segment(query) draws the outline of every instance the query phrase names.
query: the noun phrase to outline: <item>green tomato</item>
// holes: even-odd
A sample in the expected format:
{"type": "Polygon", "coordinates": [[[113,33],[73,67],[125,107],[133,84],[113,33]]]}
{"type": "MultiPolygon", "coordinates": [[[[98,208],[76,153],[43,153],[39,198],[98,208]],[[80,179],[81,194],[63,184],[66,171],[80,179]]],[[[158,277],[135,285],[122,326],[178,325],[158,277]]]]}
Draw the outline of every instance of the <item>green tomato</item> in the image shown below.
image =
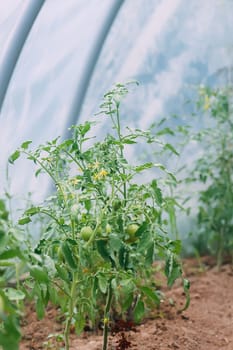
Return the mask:
{"type": "Polygon", "coordinates": [[[93,233],[93,229],[89,226],[85,226],[81,229],[80,234],[81,238],[85,241],[88,241],[92,235],[93,233]]]}
{"type": "Polygon", "coordinates": [[[112,229],[110,224],[106,224],[106,226],[104,228],[101,226],[98,227],[97,232],[96,232],[99,237],[106,237],[111,233],[112,229]]]}
{"type": "Polygon", "coordinates": [[[139,228],[139,225],[135,224],[131,224],[127,226],[126,231],[126,232],[129,237],[129,241],[133,241],[132,242],[136,240],[138,238],[136,237],[135,236],[135,235],[139,228]]]}

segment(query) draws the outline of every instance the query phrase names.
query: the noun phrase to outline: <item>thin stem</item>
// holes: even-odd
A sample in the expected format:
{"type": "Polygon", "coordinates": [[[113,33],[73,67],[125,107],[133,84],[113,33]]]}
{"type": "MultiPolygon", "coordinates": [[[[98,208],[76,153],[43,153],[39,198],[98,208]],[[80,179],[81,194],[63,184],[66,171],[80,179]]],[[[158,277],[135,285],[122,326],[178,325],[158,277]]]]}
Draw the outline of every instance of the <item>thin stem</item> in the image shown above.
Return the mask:
{"type": "Polygon", "coordinates": [[[71,218],[71,226],[72,238],[75,239],[75,222],[73,218],[71,218]]]}
{"type": "Polygon", "coordinates": [[[53,284],[63,292],[66,296],[70,297],[70,295],[65,291],[66,290],[62,288],[56,281],[52,281],[53,284]]]}
{"type": "Polygon", "coordinates": [[[52,172],[44,165],[42,161],[41,161],[36,157],[31,154],[31,153],[24,151],[24,154],[30,157],[31,157],[31,158],[34,162],[39,164],[44,171],[47,172],[47,173],[51,178],[54,182],[56,187],[61,191],[64,201],[66,202],[65,194],[64,193],[62,187],[56,179],[52,172]]]}
{"type": "Polygon", "coordinates": [[[69,301],[68,310],[68,316],[66,322],[64,333],[65,343],[65,350],[69,350],[69,342],[70,328],[73,316],[74,309],[75,303],[76,292],[77,278],[77,272],[74,272],[73,275],[73,279],[71,288],[71,292],[69,301]]]}
{"type": "MultiPolygon", "coordinates": [[[[122,160],[124,157],[123,150],[123,146],[121,142],[122,142],[121,130],[120,119],[119,110],[119,106],[117,103],[116,108],[117,126],[117,130],[118,138],[121,144],[120,145],[120,153],[122,160]]],[[[123,192],[125,204],[126,204],[127,198],[127,192],[126,183],[124,179],[123,181],[123,192]]],[[[123,166],[123,175],[126,175],[125,169],[123,166]]]]}
{"type": "Polygon", "coordinates": [[[224,238],[224,230],[222,229],[220,229],[219,237],[218,241],[218,245],[217,262],[217,263],[218,268],[219,272],[222,264],[223,256],[223,246],[224,242],[223,244],[224,238]]]}
{"type": "Polygon", "coordinates": [[[109,320],[109,316],[112,299],[113,295],[112,291],[111,282],[109,284],[107,297],[105,310],[104,315],[104,323],[103,340],[103,346],[102,350],[107,350],[108,338],[108,334],[109,320]]]}
{"type": "Polygon", "coordinates": [[[66,235],[66,231],[62,228],[62,226],[57,218],[52,214],[50,214],[52,213],[48,211],[43,209],[40,209],[40,213],[44,214],[52,218],[59,226],[65,235],[66,235]]]}
{"type": "Polygon", "coordinates": [[[63,150],[65,154],[66,154],[77,164],[79,168],[83,171],[85,170],[85,167],[84,166],[79,163],[81,162],[78,162],[76,158],[71,154],[67,151],[65,150],[63,150]]]}

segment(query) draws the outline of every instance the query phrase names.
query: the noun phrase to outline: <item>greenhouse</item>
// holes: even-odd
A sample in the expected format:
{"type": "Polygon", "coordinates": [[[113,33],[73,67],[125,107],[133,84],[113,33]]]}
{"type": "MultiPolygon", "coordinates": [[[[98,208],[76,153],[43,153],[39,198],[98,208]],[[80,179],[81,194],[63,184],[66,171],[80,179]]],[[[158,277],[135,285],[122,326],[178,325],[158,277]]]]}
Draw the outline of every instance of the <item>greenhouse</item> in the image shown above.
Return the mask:
{"type": "Polygon", "coordinates": [[[193,349],[233,349],[233,140],[233,0],[9,0],[0,2],[0,116],[2,124],[0,169],[0,350],[52,349],[56,350],[193,349]]]}

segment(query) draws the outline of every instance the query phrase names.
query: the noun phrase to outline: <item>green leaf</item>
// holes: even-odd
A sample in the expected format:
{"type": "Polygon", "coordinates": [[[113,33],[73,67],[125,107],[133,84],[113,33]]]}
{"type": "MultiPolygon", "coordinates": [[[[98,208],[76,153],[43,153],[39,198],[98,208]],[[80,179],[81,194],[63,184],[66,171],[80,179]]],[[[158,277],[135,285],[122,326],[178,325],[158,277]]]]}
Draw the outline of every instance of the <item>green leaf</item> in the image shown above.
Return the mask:
{"type": "Polygon", "coordinates": [[[140,240],[138,244],[138,248],[139,252],[143,252],[144,253],[146,252],[148,248],[153,242],[151,239],[151,236],[149,232],[145,231],[144,231],[141,236],[140,240]]]}
{"type": "Polygon", "coordinates": [[[103,275],[99,274],[98,277],[98,284],[101,292],[104,294],[107,292],[108,284],[108,280],[103,275]]]}
{"type": "Polygon", "coordinates": [[[163,201],[163,198],[161,189],[157,186],[157,182],[156,180],[152,180],[151,184],[151,188],[152,188],[154,192],[155,198],[158,204],[161,205],[163,201]]]}
{"type": "Polygon", "coordinates": [[[77,268],[77,263],[73,255],[72,249],[71,249],[69,244],[68,241],[64,241],[62,244],[61,249],[66,261],[71,269],[76,270],[77,268]]]}
{"type": "Polygon", "coordinates": [[[13,164],[15,160],[17,160],[20,156],[20,151],[18,150],[16,150],[9,158],[8,160],[10,164],[13,164]]]}
{"type": "Polygon", "coordinates": [[[145,286],[146,287],[142,286],[144,287],[140,287],[140,290],[150,299],[158,305],[160,304],[160,299],[158,295],[155,291],[150,288],[145,286]]]}
{"type": "Polygon", "coordinates": [[[24,225],[30,223],[28,222],[32,222],[31,221],[30,217],[26,216],[27,217],[24,217],[18,220],[18,224],[20,225],[24,225]]]}
{"type": "Polygon", "coordinates": [[[49,278],[47,273],[42,267],[35,265],[31,266],[30,267],[30,274],[34,279],[40,283],[45,283],[46,285],[49,281],[49,278]]]}
{"type": "Polygon", "coordinates": [[[176,155],[179,156],[179,154],[176,150],[171,144],[167,143],[166,145],[165,143],[164,149],[166,149],[170,151],[176,155]]]}
{"type": "Polygon", "coordinates": [[[123,312],[128,310],[132,305],[134,300],[134,295],[132,291],[131,293],[127,294],[123,301],[122,308],[122,310],[123,312]]]}
{"type": "Polygon", "coordinates": [[[0,252],[4,250],[6,245],[8,241],[8,237],[5,231],[1,230],[0,231],[0,252]]]}
{"type": "Polygon", "coordinates": [[[125,144],[136,144],[137,142],[130,139],[124,138],[123,137],[122,143],[125,144]]]}
{"type": "Polygon", "coordinates": [[[0,260],[4,260],[11,259],[17,257],[22,258],[20,259],[24,259],[24,257],[19,248],[14,248],[16,249],[10,249],[6,250],[1,254],[0,255],[0,260]]]}
{"type": "Polygon", "coordinates": [[[176,184],[177,182],[177,180],[174,174],[168,171],[165,172],[171,177],[171,178],[176,184]]]}
{"type": "Polygon", "coordinates": [[[128,249],[124,246],[122,244],[122,246],[119,251],[118,257],[120,266],[124,269],[127,269],[129,260],[129,254],[128,249]]]}
{"type": "Polygon", "coordinates": [[[91,204],[91,200],[88,199],[84,201],[84,204],[87,211],[90,211],[92,203],[91,204]]]}
{"type": "Polygon", "coordinates": [[[9,300],[13,301],[17,301],[22,300],[25,298],[25,294],[20,290],[19,290],[12,288],[5,288],[4,291],[6,295],[9,299],[9,300]]]}
{"type": "Polygon", "coordinates": [[[170,250],[175,254],[179,255],[181,252],[182,247],[182,243],[181,240],[170,240],[167,244],[167,245],[169,249],[170,250]]]}
{"type": "Polygon", "coordinates": [[[55,264],[56,269],[59,277],[64,281],[70,283],[69,274],[68,276],[68,271],[60,265],[59,264],[55,264]]]}
{"type": "Polygon", "coordinates": [[[173,129],[172,131],[170,128],[166,127],[164,128],[155,134],[158,136],[170,134],[168,135],[174,135],[173,129]]]}
{"type": "Polygon", "coordinates": [[[139,237],[142,236],[143,233],[147,230],[148,226],[147,222],[143,222],[137,230],[135,234],[135,237],[139,237]]]}
{"type": "Polygon", "coordinates": [[[143,301],[139,299],[136,305],[133,313],[134,317],[134,321],[137,323],[140,323],[144,315],[145,311],[144,303],[143,301]]]}
{"type": "Polygon", "coordinates": [[[122,241],[118,237],[117,235],[111,235],[109,238],[109,244],[110,248],[114,251],[118,251],[122,245],[122,241]]]}
{"type": "Polygon", "coordinates": [[[36,313],[39,320],[43,319],[43,318],[45,314],[45,309],[44,304],[41,298],[38,298],[36,304],[36,313]]]}
{"type": "Polygon", "coordinates": [[[54,261],[49,255],[45,255],[44,258],[44,265],[43,265],[48,272],[49,278],[54,278],[55,274],[56,274],[56,270],[54,261]]]}
{"type": "Polygon", "coordinates": [[[50,285],[48,289],[49,294],[49,298],[54,305],[55,305],[59,302],[59,298],[58,293],[56,289],[53,285],[50,285]]]}
{"type": "Polygon", "coordinates": [[[186,298],[186,301],[184,307],[180,310],[179,310],[180,312],[184,311],[189,307],[190,303],[190,294],[189,290],[190,288],[190,284],[189,280],[184,278],[183,281],[183,287],[186,298]]]}
{"type": "Polygon", "coordinates": [[[35,177],[37,177],[43,170],[44,169],[40,168],[35,172],[35,177]]]}
{"type": "Polygon", "coordinates": [[[18,350],[19,348],[19,343],[21,336],[20,328],[18,319],[15,314],[12,314],[7,317],[4,322],[4,328],[0,330],[0,345],[2,346],[3,350],[18,350]]]}
{"type": "Polygon", "coordinates": [[[15,262],[14,261],[4,260],[0,260],[0,267],[1,267],[5,266],[3,267],[10,266],[15,266],[15,262]]]}
{"type": "Polygon", "coordinates": [[[75,331],[78,336],[82,333],[86,323],[86,317],[83,313],[79,312],[76,316],[75,314],[75,331]]]}
{"type": "Polygon", "coordinates": [[[167,278],[167,283],[170,288],[174,283],[177,278],[181,277],[182,273],[181,265],[180,264],[175,257],[174,254],[170,253],[166,261],[165,270],[165,274],[167,278]]]}
{"type": "Polygon", "coordinates": [[[21,144],[21,148],[25,150],[29,148],[27,147],[33,142],[31,141],[26,141],[21,144]]]}
{"type": "Polygon", "coordinates": [[[152,162],[148,162],[148,163],[143,164],[139,166],[137,166],[136,165],[135,170],[137,173],[142,171],[146,169],[152,168],[154,165],[152,162]]]}
{"type": "Polygon", "coordinates": [[[146,265],[150,266],[153,263],[154,259],[154,242],[151,242],[147,249],[145,257],[145,261],[146,265]]]}
{"type": "Polygon", "coordinates": [[[165,171],[166,170],[165,166],[160,163],[156,163],[153,165],[161,170],[165,171]]]}
{"type": "Polygon", "coordinates": [[[40,212],[40,207],[33,207],[29,208],[29,209],[25,211],[25,215],[30,216],[32,216],[40,212]]]}
{"type": "Polygon", "coordinates": [[[96,241],[97,249],[98,251],[101,256],[104,260],[109,261],[111,260],[110,255],[107,248],[107,244],[106,240],[101,240],[103,239],[96,241]]]}
{"type": "Polygon", "coordinates": [[[89,131],[91,127],[91,123],[89,122],[85,122],[85,124],[81,125],[80,124],[79,131],[80,129],[80,134],[83,136],[89,131]]]}

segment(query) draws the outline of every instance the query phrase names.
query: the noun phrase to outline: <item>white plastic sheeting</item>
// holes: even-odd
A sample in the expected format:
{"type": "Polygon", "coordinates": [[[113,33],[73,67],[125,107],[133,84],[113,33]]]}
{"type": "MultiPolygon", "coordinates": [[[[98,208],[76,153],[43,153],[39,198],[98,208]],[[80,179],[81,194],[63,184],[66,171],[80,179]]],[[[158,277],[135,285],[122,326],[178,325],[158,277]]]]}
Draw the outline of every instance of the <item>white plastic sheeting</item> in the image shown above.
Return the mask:
{"type": "MultiPolygon", "coordinates": [[[[63,134],[67,125],[67,119],[70,118],[69,111],[74,98],[74,93],[84,70],[93,46],[97,39],[105,18],[113,2],[93,0],[88,2],[73,0],[65,1],[61,0],[57,1],[47,0],[44,5],[31,31],[23,49],[10,83],[2,110],[1,121],[4,130],[0,140],[0,144],[2,151],[0,164],[1,168],[1,182],[4,183],[4,169],[9,154],[25,140],[33,140],[34,146],[63,134]]],[[[10,177],[12,181],[11,192],[17,195],[24,195],[37,189],[36,198],[43,198],[47,190],[48,182],[45,178],[42,183],[33,176],[32,163],[19,160],[10,172],[10,177]]]]}
{"type": "MultiPolygon", "coordinates": [[[[125,123],[145,128],[158,118],[176,113],[184,114],[184,104],[192,87],[202,83],[215,84],[221,82],[225,84],[230,82],[230,76],[233,59],[233,23],[232,19],[233,1],[229,0],[125,0],[108,35],[91,80],[81,115],[74,117],[82,121],[89,118],[97,111],[103,95],[115,82],[125,82],[129,80],[139,80],[140,86],[127,98],[123,114],[125,123]]],[[[1,193],[4,188],[6,160],[10,153],[25,140],[33,140],[34,145],[64,134],[69,118],[70,106],[73,102],[78,84],[93,46],[113,0],[47,0],[40,13],[24,47],[10,84],[1,114],[0,167],[1,193]]],[[[38,200],[44,197],[49,183],[44,179],[36,180],[33,175],[32,163],[18,160],[9,173],[12,181],[11,193],[20,197],[36,190],[38,200]],[[38,197],[38,187],[41,195],[38,197]]],[[[8,2],[5,17],[0,15],[0,45],[4,44],[14,19],[18,14],[22,0],[8,2]]],[[[0,3],[0,14],[2,6],[6,7],[5,2],[0,3]]]]}

